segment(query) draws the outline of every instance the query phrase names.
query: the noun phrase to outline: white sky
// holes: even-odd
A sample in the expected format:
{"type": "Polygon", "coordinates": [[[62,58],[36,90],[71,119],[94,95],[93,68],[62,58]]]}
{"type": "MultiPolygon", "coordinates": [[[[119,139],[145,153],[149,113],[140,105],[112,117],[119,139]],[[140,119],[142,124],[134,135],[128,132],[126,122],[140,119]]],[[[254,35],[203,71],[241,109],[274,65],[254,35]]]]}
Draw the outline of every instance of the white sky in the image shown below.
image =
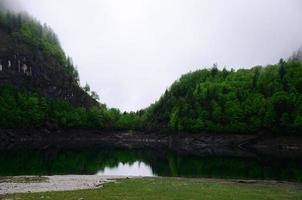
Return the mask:
{"type": "Polygon", "coordinates": [[[58,35],[64,49],[73,59],[78,68],[82,84],[88,82],[93,90],[99,94],[102,102],[111,107],[116,107],[122,110],[137,110],[145,107],[157,100],[160,96],[181,74],[207,66],[210,67],[214,63],[230,68],[251,67],[255,65],[275,63],[282,57],[287,57],[302,44],[302,0],[296,0],[157,0],[14,0],[20,2],[27,11],[42,22],[51,26],[58,35]]]}

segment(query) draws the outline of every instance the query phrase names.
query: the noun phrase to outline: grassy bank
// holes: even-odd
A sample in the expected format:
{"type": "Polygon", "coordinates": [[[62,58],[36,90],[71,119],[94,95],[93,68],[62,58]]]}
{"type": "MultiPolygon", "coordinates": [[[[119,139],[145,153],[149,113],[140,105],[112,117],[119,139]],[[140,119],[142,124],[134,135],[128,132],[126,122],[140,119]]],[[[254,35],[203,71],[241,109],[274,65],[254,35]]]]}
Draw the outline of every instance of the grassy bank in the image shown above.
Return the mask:
{"type": "Polygon", "coordinates": [[[302,191],[300,186],[298,187],[291,185],[284,184],[268,185],[263,183],[259,184],[243,184],[225,181],[198,179],[161,179],[147,178],[145,179],[137,179],[121,180],[117,182],[106,184],[103,188],[88,190],[83,190],[64,192],[29,193],[23,194],[15,194],[0,196],[0,199],[14,199],[27,200],[42,199],[65,200],[76,200],[80,199],[95,200],[118,200],[122,199],[129,200],[147,200],[151,199],[160,200],[182,200],[182,199],[223,200],[270,200],[298,200],[302,199],[302,191]]]}

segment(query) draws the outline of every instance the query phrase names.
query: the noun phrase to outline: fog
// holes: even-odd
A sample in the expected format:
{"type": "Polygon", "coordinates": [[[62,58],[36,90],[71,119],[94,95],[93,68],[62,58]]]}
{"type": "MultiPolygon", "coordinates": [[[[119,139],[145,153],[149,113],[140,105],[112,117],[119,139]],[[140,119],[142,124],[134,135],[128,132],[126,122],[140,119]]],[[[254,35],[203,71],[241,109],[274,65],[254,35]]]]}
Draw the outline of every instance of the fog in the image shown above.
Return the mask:
{"type": "Polygon", "coordinates": [[[22,7],[22,4],[17,0],[0,0],[0,10],[7,10],[14,11],[18,12],[24,10],[22,7]]]}
{"type": "Polygon", "coordinates": [[[83,0],[5,0],[10,3],[10,9],[14,2],[17,10],[24,9],[43,23],[50,25],[58,35],[64,49],[73,59],[78,68],[82,84],[89,83],[92,89],[100,95],[101,101],[111,107],[116,107],[122,110],[137,110],[145,107],[157,100],[166,89],[182,74],[198,69],[210,67],[216,62],[220,67],[235,68],[249,68],[256,65],[264,65],[278,62],[279,58],[287,58],[302,45],[302,0],[296,0],[232,0],[226,1],[218,0],[83,0]]]}

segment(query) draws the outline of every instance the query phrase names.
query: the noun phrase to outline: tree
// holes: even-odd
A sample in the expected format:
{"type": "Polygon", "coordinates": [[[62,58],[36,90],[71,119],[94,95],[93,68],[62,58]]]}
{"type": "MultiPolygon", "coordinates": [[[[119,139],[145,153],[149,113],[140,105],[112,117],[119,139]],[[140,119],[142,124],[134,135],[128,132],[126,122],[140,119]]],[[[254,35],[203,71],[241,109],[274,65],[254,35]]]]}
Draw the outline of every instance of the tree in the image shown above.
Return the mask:
{"type": "Polygon", "coordinates": [[[293,60],[302,61],[302,47],[301,47],[296,51],[294,52],[290,58],[290,60],[293,60]]]}
{"type": "Polygon", "coordinates": [[[279,73],[280,79],[282,83],[283,89],[286,90],[287,90],[287,82],[285,78],[286,71],[285,70],[285,64],[286,64],[284,60],[282,59],[280,59],[279,64],[279,73]]]}
{"type": "Polygon", "coordinates": [[[90,87],[87,82],[83,88],[83,90],[87,93],[91,92],[90,91],[90,87]]]}
{"type": "Polygon", "coordinates": [[[218,64],[216,63],[214,63],[211,69],[211,73],[213,77],[214,76],[219,72],[218,68],[218,64]]]}
{"type": "Polygon", "coordinates": [[[100,100],[99,96],[95,91],[91,91],[91,97],[96,100],[100,100]]]}

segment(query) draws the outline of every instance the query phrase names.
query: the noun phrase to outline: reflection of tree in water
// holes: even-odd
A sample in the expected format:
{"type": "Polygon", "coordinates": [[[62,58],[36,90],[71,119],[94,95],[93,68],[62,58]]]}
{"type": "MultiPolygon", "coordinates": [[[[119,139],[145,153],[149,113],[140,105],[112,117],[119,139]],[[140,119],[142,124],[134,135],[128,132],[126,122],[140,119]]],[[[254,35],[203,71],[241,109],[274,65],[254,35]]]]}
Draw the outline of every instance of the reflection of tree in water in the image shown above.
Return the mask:
{"type": "Polygon", "coordinates": [[[198,177],[229,178],[256,179],[268,179],[302,181],[302,176],[301,161],[287,160],[271,160],[266,163],[260,162],[254,159],[230,158],[205,158],[190,156],[180,156],[170,152],[132,150],[102,150],[90,149],[88,150],[71,150],[55,152],[27,151],[22,151],[0,152],[0,176],[21,175],[26,175],[81,174],[96,174],[99,170],[103,170],[107,167],[113,168],[118,166],[120,163],[125,164],[127,163],[131,165],[137,161],[143,162],[151,167],[154,174],[161,176],[175,176],[198,177]]]}
{"type": "Polygon", "coordinates": [[[0,175],[35,175],[68,174],[95,174],[97,171],[102,170],[106,167],[116,167],[120,163],[127,163],[132,164],[137,161],[148,163],[144,158],[143,153],[138,151],[108,150],[92,150],[72,150],[57,152],[28,151],[22,151],[0,152],[0,175]]]}

